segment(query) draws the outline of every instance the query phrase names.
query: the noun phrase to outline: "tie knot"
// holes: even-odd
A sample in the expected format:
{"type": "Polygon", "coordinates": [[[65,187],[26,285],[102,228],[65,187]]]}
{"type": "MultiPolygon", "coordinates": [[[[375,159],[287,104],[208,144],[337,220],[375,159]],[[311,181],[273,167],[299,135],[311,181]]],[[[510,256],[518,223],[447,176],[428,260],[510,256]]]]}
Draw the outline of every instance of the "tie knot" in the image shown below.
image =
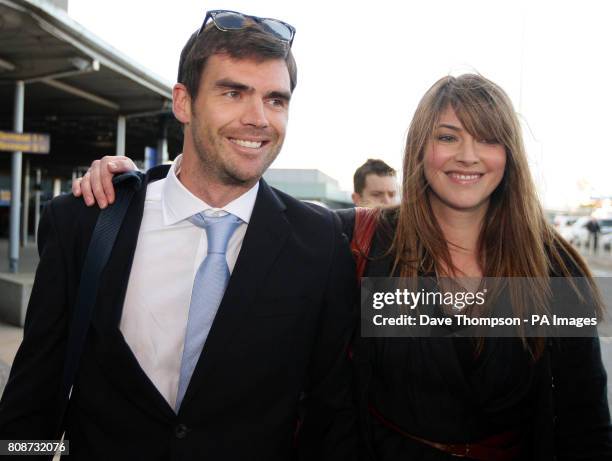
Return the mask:
{"type": "Polygon", "coordinates": [[[208,254],[214,253],[225,254],[229,240],[238,226],[242,223],[241,219],[229,213],[225,216],[217,217],[206,216],[202,213],[198,213],[189,218],[189,221],[197,226],[202,228],[206,231],[208,243],[208,254]]]}

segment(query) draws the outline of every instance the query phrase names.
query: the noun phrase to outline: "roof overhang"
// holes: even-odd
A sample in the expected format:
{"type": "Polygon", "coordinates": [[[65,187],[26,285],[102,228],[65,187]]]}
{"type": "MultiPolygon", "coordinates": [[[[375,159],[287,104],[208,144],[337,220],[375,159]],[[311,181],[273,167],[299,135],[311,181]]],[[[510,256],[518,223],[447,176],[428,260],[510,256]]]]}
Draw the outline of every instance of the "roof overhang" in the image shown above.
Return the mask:
{"type": "Polygon", "coordinates": [[[147,112],[169,111],[172,96],[171,84],[136,64],[130,59],[88,31],[66,14],[63,10],[41,0],[0,0],[0,98],[4,99],[12,90],[11,82],[22,80],[28,84],[27,91],[34,94],[33,104],[28,107],[28,114],[48,113],[49,107],[53,107],[56,114],[102,114],[115,113],[125,115],[147,112]]]}
{"type": "MultiPolygon", "coordinates": [[[[60,174],[69,174],[71,166],[88,165],[94,158],[115,152],[117,121],[119,115],[127,118],[126,154],[142,159],[145,146],[156,146],[158,140],[167,134],[170,156],[180,151],[182,133],[171,112],[172,90],[171,84],[144,68],[93,34],[68,16],[65,11],[43,0],[0,0],[0,130],[12,130],[16,81],[23,81],[25,85],[24,131],[49,133],[51,137],[51,155],[31,159],[60,174]]],[[[0,169],[8,157],[0,154],[0,169]]]]}

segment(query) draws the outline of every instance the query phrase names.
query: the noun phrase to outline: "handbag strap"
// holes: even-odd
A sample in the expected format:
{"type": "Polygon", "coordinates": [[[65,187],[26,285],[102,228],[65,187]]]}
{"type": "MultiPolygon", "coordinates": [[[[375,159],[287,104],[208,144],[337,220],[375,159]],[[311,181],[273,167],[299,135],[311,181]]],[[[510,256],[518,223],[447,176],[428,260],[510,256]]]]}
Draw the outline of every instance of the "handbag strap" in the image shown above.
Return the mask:
{"type": "Polygon", "coordinates": [[[106,265],[132,198],[136,190],[140,189],[143,181],[143,174],[139,172],[130,172],[115,177],[113,181],[116,191],[116,199],[114,204],[100,212],[89,245],[81,273],[81,277],[69,332],[63,375],[61,394],[62,405],[60,422],[62,426],[67,405],[72,393],[73,384],[75,379],[97,297],[98,286],[101,274],[106,265]]]}
{"type": "Polygon", "coordinates": [[[364,274],[372,244],[373,237],[375,232],[380,214],[380,210],[375,208],[369,208],[357,207],[355,210],[355,221],[353,234],[350,247],[356,262],[356,275],[359,281],[364,274]]]}

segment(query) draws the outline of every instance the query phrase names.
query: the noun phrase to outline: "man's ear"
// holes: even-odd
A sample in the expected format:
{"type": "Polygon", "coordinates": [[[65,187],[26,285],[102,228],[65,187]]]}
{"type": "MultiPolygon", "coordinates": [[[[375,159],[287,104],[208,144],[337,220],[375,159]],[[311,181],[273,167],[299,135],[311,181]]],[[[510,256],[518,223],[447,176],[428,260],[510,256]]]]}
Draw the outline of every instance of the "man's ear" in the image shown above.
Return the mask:
{"type": "Polygon", "coordinates": [[[361,195],[356,192],[353,192],[351,196],[353,202],[356,206],[360,206],[359,204],[361,203],[362,199],[361,195]]]}
{"type": "Polygon", "coordinates": [[[185,86],[180,83],[176,83],[173,88],[172,92],[173,98],[172,106],[174,115],[178,121],[184,124],[190,123],[191,119],[191,98],[185,86]]]}

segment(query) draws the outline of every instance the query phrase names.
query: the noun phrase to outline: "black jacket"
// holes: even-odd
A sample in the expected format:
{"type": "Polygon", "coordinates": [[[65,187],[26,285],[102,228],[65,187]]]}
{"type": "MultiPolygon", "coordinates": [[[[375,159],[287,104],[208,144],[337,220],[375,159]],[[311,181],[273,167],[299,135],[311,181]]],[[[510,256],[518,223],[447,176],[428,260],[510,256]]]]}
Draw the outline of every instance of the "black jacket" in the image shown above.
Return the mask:
{"type": "MultiPolygon", "coordinates": [[[[355,292],[354,265],[339,220],[331,212],[298,201],[270,187],[262,180],[238,260],[178,415],[177,416],[144,373],[118,328],[143,210],[146,188],[142,188],[134,197],[101,280],[94,316],[83,354],[65,424],[72,460],[223,460],[352,459],[355,439],[354,418],[349,399],[350,370],[345,351],[352,328],[352,311],[355,292]],[[298,417],[302,422],[296,433],[298,417]]],[[[0,439],[56,439],[60,404],[58,395],[72,306],[75,302],[83,261],[99,211],[69,195],[54,199],[46,209],[39,230],[40,261],[27,313],[23,342],[17,354],[0,406],[0,439]]],[[[148,172],[146,182],[166,176],[167,168],[161,167],[148,172]]]]}
{"type": "MultiPolygon", "coordinates": [[[[362,453],[364,459],[452,460],[456,458],[395,434],[384,434],[384,447],[373,436],[373,431],[389,431],[376,425],[367,407],[374,403],[391,420],[407,432],[431,440],[445,442],[469,442],[463,438],[472,428],[488,431],[492,425],[511,425],[508,415],[524,423],[527,450],[521,459],[533,461],[564,460],[584,460],[597,461],[612,460],[612,433],[607,397],[607,377],[602,362],[598,337],[550,339],[544,354],[534,365],[526,353],[523,360],[520,355],[520,343],[510,338],[495,340],[488,367],[481,367],[484,371],[469,377],[464,374],[453,343],[446,338],[362,338],[357,335],[353,345],[356,383],[363,447],[362,453]],[[454,419],[452,415],[459,415],[463,413],[464,419],[454,419]],[[522,400],[511,401],[520,395],[522,400]]],[[[387,253],[394,230],[392,216],[390,225],[378,227],[373,239],[370,257],[364,277],[387,277],[391,275],[393,256],[387,253]]],[[[340,211],[345,232],[351,238],[354,226],[354,211],[340,211]]]]}

